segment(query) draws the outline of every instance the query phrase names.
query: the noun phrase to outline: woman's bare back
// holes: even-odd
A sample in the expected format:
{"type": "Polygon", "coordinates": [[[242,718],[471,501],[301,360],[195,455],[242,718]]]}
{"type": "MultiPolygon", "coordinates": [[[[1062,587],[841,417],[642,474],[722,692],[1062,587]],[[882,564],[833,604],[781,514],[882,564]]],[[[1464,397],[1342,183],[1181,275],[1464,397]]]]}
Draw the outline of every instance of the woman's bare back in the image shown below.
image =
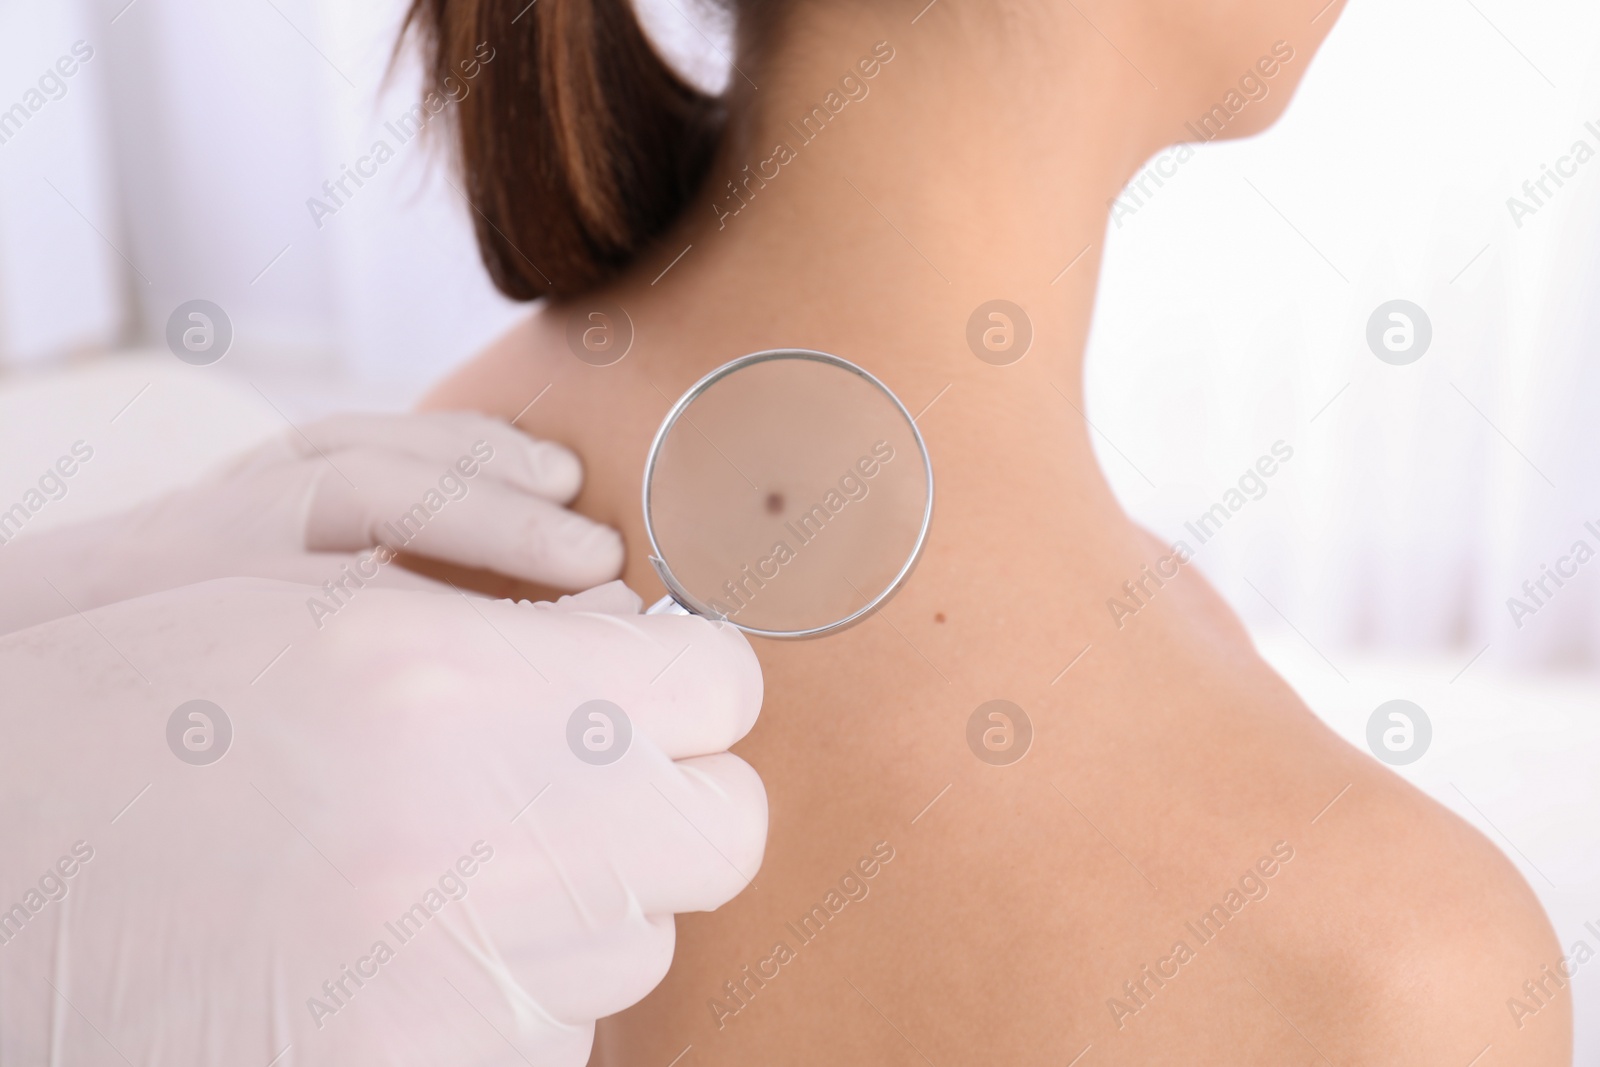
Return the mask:
{"type": "MultiPolygon", "coordinates": [[[[986,421],[981,455],[955,403],[924,418],[940,484],[934,532],[914,578],[878,616],[842,634],[803,643],[758,642],[767,698],[758,727],[736,750],[763,775],[772,818],[765,860],[748,890],[717,913],[680,916],[674,968],[643,1004],[599,1025],[594,1062],[600,1065],[990,1063],[1466,1063],[1490,1044],[1502,1063],[1564,1063],[1570,1040],[1564,999],[1518,1031],[1503,1004],[1560,955],[1532,893],[1501,855],[1469,827],[1329,732],[1258,658],[1242,628],[1189,564],[1147,591],[1140,611],[1119,619],[1104,604],[1168,551],[1130,525],[1094,479],[1076,480],[1048,451],[1075,452],[1067,406],[1050,414],[971,382],[968,404],[1011,403],[1014,419],[986,421]]],[[[426,405],[516,415],[527,431],[567,443],[586,459],[587,485],[578,508],[623,530],[630,550],[626,581],[649,598],[660,590],[647,565],[637,500],[645,448],[671,397],[742,344],[756,349],[765,324],[690,346],[671,312],[634,300],[635,349],[617,366],[592,368],[565,351],[565,310],[547,308],[436,390],[426,405]]],[[[798,339],[844,349],[848,321],[798,339]]],[[[910,391],[926,384],[904,374],[890,384],[910,391]]]]}

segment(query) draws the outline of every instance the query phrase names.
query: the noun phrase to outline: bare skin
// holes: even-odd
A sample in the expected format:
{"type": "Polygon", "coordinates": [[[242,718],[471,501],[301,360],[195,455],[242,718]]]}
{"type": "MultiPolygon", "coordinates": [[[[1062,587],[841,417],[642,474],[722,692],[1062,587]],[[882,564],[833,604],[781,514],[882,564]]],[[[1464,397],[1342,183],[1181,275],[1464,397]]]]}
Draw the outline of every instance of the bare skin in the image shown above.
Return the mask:
{"type": "Polygon", "coordinates": [[[739,61],[756,84],[707,192],[660,247],[595,297],[542,309],[436,390],[424,405],[517,415],[527,431],[572,445],[588,464],[580,511],[621,528],[629,544],[628,584],[654,596],[637,500],[646,447],[669,402],[707,369],[766,347],[816,347],[863,363],[919,411],[940,494],[931,539],[915,575],[879,618],[814,643],[757,643],[768,685],[762,720],[737,751],[763,774],[772,813],[767,855],[753,887],[716,914],[680,916],[674,970],[642,1005],[601,1024],[594,1063],[610,1065],[693,1064],[1067,1063],[1091,1045],[1081,1064],[1468,1064],[1563,1064],[1571,1061],[1570,999],[1561,990],[1518,1028],[1505,1003],[1561,955],[1536,898],[1504,856],[1466,824],[1333,735],[1260,660],[1233,614],[1189,566],[1118,627],[1105,603],[1168,551],[1126,518],[1099,471],[1083,416],[1081,369],[1108,201],[1149,155],[1178,138],[1280,40],[1295,54],[1226,132],[1251,133],[1275,119],[1335,16],[1317,0],[1149,0],[993,6],[943,0],[911,25],[920,3],[879,11],[796,5],[770,56],[739,61]],[[756,162],[880,40],[895,50],[858,99],[732,217],[722,183],[756,162]],[[1036,332],[1027,358],[1004,368],[978,361],[964,341],[968,314],[998,296],[1026,307],[1036,332]],[[1021,705],[1036,732],[1026,757],[1008,767],[980,763],[966,744],[968,716],[995,697],[1021,705]],[[626,307],[637,335],[621,363],[597,369],[568,352],[566,322],[599,300],[626,307]],[[809,942],[790,928],[840,886],[841,875],[872,868],[865,898],[846,903],[809,942]],[[1228,913],[1219,933],[1191,929],[1219,902],[1228,913]],[[1223,903],[1249,873],[1266,896],[1223,903]],[[772,963],[779,941],[795,958],[772,963]]]}

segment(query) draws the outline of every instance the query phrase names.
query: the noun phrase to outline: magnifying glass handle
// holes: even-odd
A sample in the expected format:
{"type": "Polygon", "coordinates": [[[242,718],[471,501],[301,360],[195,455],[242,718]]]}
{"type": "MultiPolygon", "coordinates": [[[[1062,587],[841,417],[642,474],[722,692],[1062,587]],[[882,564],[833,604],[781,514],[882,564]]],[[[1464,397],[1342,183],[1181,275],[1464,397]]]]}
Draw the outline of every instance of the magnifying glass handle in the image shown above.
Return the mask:
{"type": "Polygon", "coordinates": [[[645,615],[691,615],[690,611],[669,595],[662,598],[645,611],[645,615]]]}
{"type": "MultiPolygon", "coordinates": [[[[694,614],[680,602],[669,594],[658,601],[645,611],[646,615],[689,615],[694,614]]],[[[652,555],[649,559],[658,576],[666,587],[670,589],[676,588],[675,581],[660,558],[652,555]]]]}

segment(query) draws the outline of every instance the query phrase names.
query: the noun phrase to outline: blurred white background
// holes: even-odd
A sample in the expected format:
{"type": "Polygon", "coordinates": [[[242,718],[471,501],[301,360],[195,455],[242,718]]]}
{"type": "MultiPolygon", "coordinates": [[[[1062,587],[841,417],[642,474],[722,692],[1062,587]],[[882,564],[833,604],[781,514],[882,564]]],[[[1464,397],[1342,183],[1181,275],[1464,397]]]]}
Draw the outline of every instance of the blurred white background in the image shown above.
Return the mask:
{"type": "MultiPolygon", "coordinates": [[[[1280,439],[1295,456],[1197,557],[1254,629],[1264,650],[1329,722],[1360,746],[1371,709],[1393,696],[1417,700],[1433,718],[1434,750],[1401,771],[1473,822],[1511,854],[1552,912],[1564,947],[1583,939],[1599,951],[1600,837],[1600,560],[1585,566],[1517,626],[1506,603],[1581,540],[1600,550],[1600,479],[1593,430],[1600,421],[1600,157],[1585,163],[1519,225],[1506,204],[1582,141],[1600,153],[1600,6],[1580,0],[1352,0],[1280,125],[1252,142],[1203,145],[1150,195],[1129,193],[1110,230],[1089,365],[1089,400],[1103,460],[1129,509],[1165,537],[1196,544],[1185,529],[1280,439]],[[1429,352],[1406,367],[1380,362],[1366,344],[1368,316],[1394,298],[1421,305],[1433,325],[1429,352]]],[[[380,85],[402,5],[389,0],[0,0],[0,501],[11,502],[77,437],[94,441],[99,459],[29,530],[123,505],[295,420],[342,405],[399,408],[522,313],[493,292],[478,262],[465,205],[436,154],[413,141],[319,227],[306,205],[415,100],[417,77],[408,63],[385,92],[380,85]],[[160,348],[168,315],[197,296],[226,307],[237,335],[228,359],[209,369],[180,365],[160,348]],[[81,40],[94,54],[32,110],[28,91],[81,40]]],[[[719,26],[699,7],[649,0],[646,21],[702,82],[717,83],[719,26]]],[[[1579,1062],[1600,1057],[1600,976],[1579,975],[1579,1062]]]]}

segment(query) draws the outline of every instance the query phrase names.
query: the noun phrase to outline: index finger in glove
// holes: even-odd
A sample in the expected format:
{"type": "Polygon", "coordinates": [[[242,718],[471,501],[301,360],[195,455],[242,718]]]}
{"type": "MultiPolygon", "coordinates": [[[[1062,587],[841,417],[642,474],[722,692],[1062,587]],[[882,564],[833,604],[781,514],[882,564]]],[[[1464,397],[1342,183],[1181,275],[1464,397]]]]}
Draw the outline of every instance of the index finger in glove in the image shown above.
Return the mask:
{"type": "Polygon", "coordinates": [[[321,455],[353,449],[380,449],[439,466],[438,475],[454,467],[461,476],[472,477],[467,470],[478,469],[490,477],[550,500],[565,504],[577,495],[583,480],[582,463],[572,451],[558,444],[533,438],[505,421],[474,412],[430,412],[402,414],[352,413],[335,415],[306,427],[303,435],[321,455]]]}
{"type": "Polygon", "coordinates": [[[614,530],[568,510],[555,503],[502,482],[466,479],[449,472],[443,476],[425,461],[365,446],[341,453],[339,462],[349,479],[321,470],[306,523],[306,547],[313,551],[352,551],[378,544],[470,567],[483,567],[514,577],[568,589],[583,589],[615,577],[621,569],[624,553],[621,538],[614,530]]]}

